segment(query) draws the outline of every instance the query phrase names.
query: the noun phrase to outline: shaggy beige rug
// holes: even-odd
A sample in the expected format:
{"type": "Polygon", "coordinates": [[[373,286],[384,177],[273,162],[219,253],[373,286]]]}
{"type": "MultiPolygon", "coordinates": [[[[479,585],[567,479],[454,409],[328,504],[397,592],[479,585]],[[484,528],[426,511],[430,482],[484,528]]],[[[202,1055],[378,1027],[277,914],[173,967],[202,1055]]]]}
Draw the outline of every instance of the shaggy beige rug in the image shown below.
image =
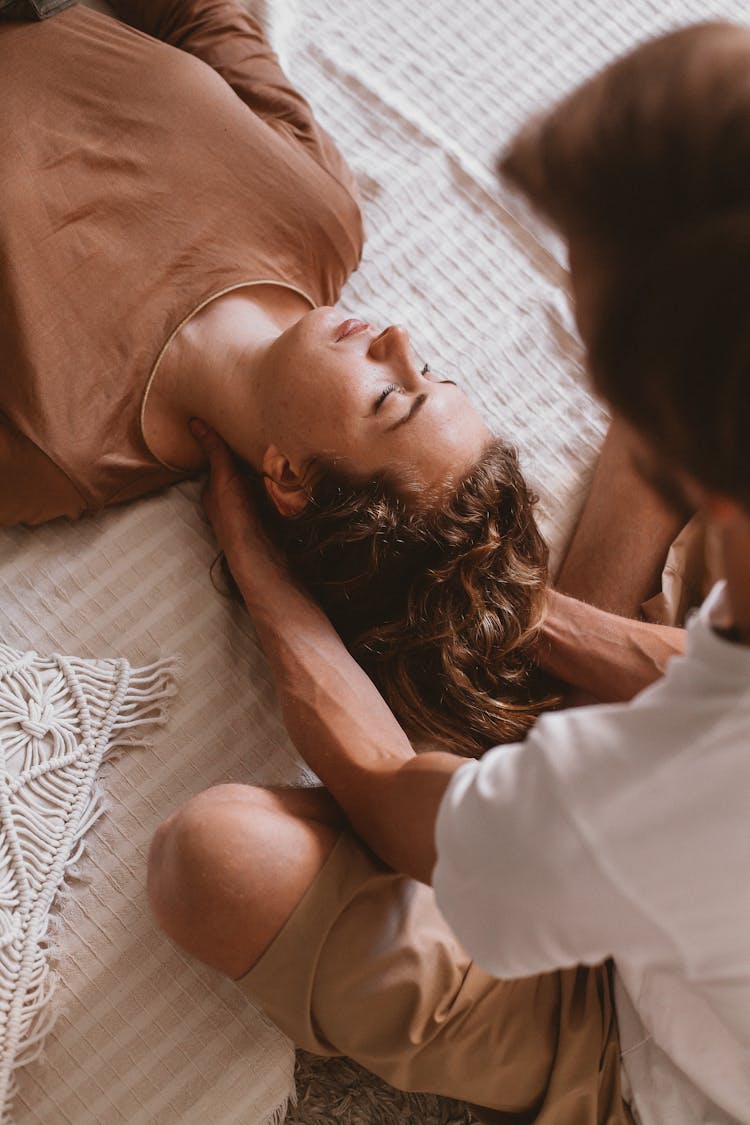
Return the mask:
{"type": "Polygon", "coordinates": [[[290,1108],[285,1119],[285,1125],[361,1125],[476,1125],[475,1120],[463,1103],[429,1094],[408,1094],[394,1089],[347,1058],[322,1058],[298,1050],[295,1071],[298,1105],[290,1108]]]}

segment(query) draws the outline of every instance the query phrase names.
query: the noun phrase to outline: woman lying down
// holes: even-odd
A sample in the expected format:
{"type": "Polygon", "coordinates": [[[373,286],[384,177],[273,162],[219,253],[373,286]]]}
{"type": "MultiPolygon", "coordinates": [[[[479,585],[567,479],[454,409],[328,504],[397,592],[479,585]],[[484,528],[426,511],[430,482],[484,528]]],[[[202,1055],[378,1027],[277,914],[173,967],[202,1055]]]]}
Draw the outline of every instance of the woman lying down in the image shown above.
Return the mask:
{"type": "Polygon", "coordinates": [[[116,0],[116,11],[140,30],[76,5],[42,22],[0,24],[4,158],[0,192],[0,329],[5,345],[4,377],[0,381],[0,525],[73,517],[148,493],[194,473],[205,462],[186,425],[192,414],[208,419],[257,475],[278,540],[414,736],[444,740],[468,755],[521,735],[549,700],[530,659],[543,608],[548,552],[534,522],[533,501],[511,448],[493,436],[452,378],[414,357],[404,328],[366,325],[332,307],[361,254],[363,233],[354,181],[336,148],[287,81],[256,25],[237,2],[116,0]]]}
{"type": "MultiPolygon", "coordinates": [[[[7,353],[0,395],[0,524],[71,518],[140,496],[200,471],[207,457],[188,425],[198,415],[216,429],[243,461],[264,504],[266,522],[297,575],[307,582],[409,732],[473,755],[496,743],[520,738],[549,700],[536,677],[534,654],[545,604],[547,553],[514,452],[492,434],[451,377],[416,358],[402,326],[372,326],[335,309],[341,287],[359,262],[363,237],[355,184],[340,154],[280,70],[257,25],[236,0],[115,0],[125,24],[74,4],[39,24],[12,22],[0,26],[0,79],[4,158],[0,190],[0,326],[7,353]]],[[[150,891],[164,929],[191,952],[236,979],[298,1043],[316,1052],[350,1054],[398,1086],[446,1093],[502,1112],[560,1122],[624,1121],[616,1077],[617,1038],[606,967],[587,968],[504,985],[472,966],[439,916],[430,890],[385,870],[337,821],[335,810],[320,792],[272,793],[232,785],[201,795],[165,822],[152,851],[150,891]],[[198,886],[206,834],[229,843],[247,893],[227,902],[216,885],[198,886]]]]}
{"type": "Polygon", "coordinates": [[[469,754],[522,734],[547,700],[529,658],[542,612],[548,556],[514,452],[492,434],[453,379],[414,356],[405,329],[348,318],[334,306],[342,286],[359,261],[364,236],[354,180],[338,152],[279,68],[256,24],[234,0],[115,1],[116,11],[139,30],[75,4],[41,23],[0,24],[4,160],[0,191],[0,323],[6,359],[0,393],[0,525],[74,517],[145,494],[198,471],[205,462],[187,427],[193,414],[207,419],[256,475],[283,547],[415,735],[445,739],[469,754]]]}

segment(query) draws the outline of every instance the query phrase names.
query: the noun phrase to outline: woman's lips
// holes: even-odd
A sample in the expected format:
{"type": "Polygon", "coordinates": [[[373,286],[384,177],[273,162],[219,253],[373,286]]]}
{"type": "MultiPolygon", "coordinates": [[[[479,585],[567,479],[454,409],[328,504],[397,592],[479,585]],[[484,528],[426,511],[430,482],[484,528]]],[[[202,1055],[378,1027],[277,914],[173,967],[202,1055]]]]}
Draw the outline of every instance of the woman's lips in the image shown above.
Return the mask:
{"type": "Polygon", "coordinates": [[[335,339],[336,343],[344,338],[362,331],[368,330],[371,326],[362,320],[357,318],[350,318],[341,323],[336,332],[335,339]]]}

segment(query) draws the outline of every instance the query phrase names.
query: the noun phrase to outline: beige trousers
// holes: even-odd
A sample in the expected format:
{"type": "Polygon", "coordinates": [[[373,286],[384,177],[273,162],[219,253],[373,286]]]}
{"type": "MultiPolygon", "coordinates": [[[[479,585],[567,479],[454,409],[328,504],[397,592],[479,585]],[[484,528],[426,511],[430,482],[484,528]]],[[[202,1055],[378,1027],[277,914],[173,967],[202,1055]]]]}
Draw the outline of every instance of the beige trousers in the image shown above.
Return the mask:
{"type": "Polygon", "coordinates": [[[499,981],[476,967],[441,916],[430,888],[386,869],[351,833],[344,831],[312,886],[258,964],[237,983],[299,1047],[321,1055],[346,1055],[400,1089],[441,1094],[470,1102],[482,1121],[520,1125],[534,1121],[547,1125],[625,1125],[630,1119],[620,1093],[619,1046],[608,967],[573,969],[515,981],[499,981]]]}

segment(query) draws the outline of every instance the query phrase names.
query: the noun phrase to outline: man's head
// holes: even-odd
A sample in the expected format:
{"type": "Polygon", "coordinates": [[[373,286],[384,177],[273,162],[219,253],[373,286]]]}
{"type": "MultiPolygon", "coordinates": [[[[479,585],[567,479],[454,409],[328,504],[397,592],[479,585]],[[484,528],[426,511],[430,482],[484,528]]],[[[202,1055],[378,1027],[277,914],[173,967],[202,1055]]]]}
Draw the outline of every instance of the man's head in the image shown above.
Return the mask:
{"type": "Polygon", "coordinates": [[[643,458],[689,491],[720,495],[750,509],[750,186],[750,30],[723,23],[695,26],[645,44],[586,83],[548,114],[525,129],[502,158],[501,170],[559,229],[568,241],[577,320],[588,351],[591,374],[597,389],[638,432],[643,458]]]}

